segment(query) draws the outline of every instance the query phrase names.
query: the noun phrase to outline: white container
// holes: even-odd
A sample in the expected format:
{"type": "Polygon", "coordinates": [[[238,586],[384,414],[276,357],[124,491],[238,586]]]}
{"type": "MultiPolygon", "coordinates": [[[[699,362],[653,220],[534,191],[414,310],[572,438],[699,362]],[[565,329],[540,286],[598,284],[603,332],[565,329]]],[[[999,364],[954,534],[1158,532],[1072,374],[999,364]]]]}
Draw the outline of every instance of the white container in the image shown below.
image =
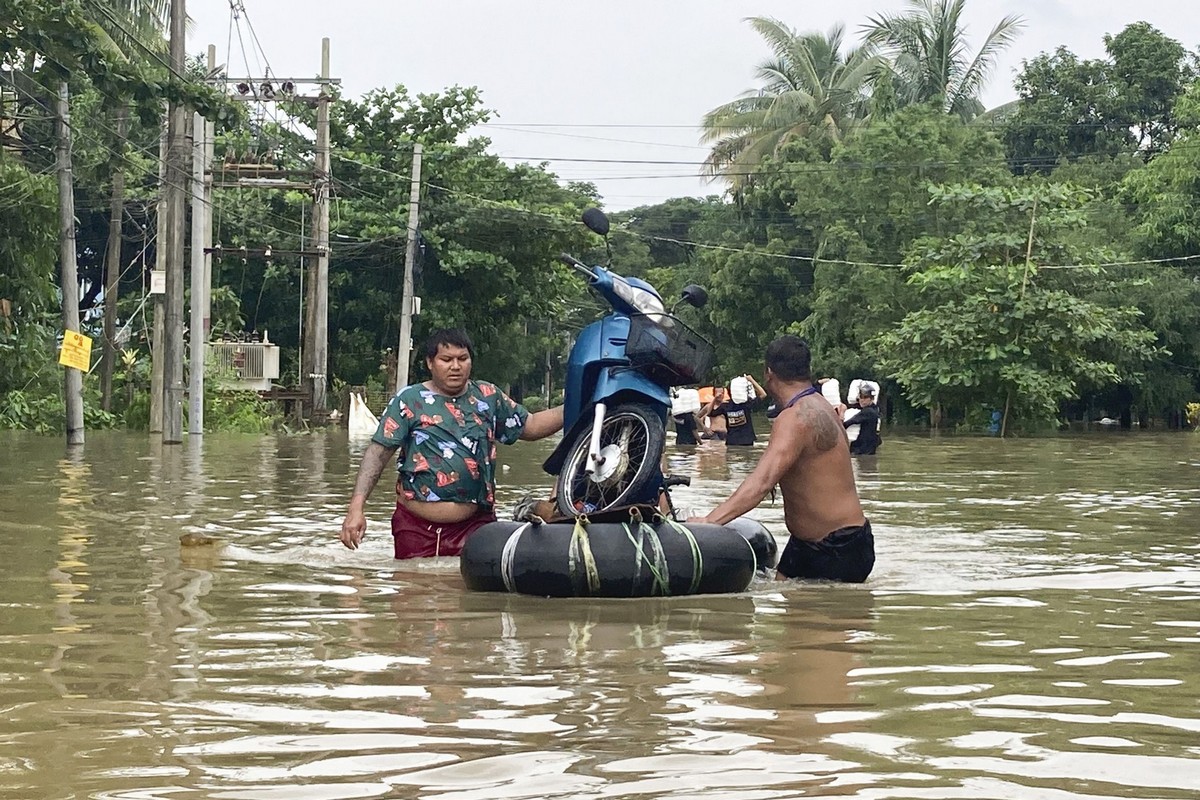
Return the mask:
{"type": "MultiPolygon", "coordinates": [[[[851,424],[845,428],[848,440],[852,442],[856,441],[860,433],[861,424],[851,424]]],[[[847,422],[859,415],[861,409],[853,408],[849,408],[845,411],[843,421],[847,422]]]]}
{"type": "Polygon", "coordinates": [[[699,392],[697,389],[681,389],[673,394],[671,412],[672,416],[678,416],[688,414],[694,414],[700,411],[702,405],[700,401],[699,392]]]}
{"type": "Polygon", "coordinates": [[[742,404],[748,402],[753,396],[749,381],[743,376],[738,376],[731,381],[730,388],[730,393],[732,401],[736,404],[742,404]]]}
{"type": "Polygon", "coordinates": [[[838,380],[834,378],[830,378],[820,385],[821,393],[830,404],[836,406],[842,404],[840,393],[840,384],[838,380]]]}

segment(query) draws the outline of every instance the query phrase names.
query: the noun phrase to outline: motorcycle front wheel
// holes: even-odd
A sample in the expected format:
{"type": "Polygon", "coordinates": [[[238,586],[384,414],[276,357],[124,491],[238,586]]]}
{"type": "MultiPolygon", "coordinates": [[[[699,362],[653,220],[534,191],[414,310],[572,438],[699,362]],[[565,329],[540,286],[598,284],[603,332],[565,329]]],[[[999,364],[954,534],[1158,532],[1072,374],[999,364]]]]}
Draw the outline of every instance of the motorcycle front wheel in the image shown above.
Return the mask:
{"type": "Polygon", "coordinates": [[[587,472],[591,434],[591,426],[580,431],[572,445],[556,483],[557,504],[559,512],[566,516],[597,513],[620,505],[641,502],[657,504],[657,486],[653,485],[659,474],[660,461],[665,442],[664,423],[651,407],[641,404],[621,404],[607,412],[601,428],[600,445],[603,462],[592,472],[587,472]]]}

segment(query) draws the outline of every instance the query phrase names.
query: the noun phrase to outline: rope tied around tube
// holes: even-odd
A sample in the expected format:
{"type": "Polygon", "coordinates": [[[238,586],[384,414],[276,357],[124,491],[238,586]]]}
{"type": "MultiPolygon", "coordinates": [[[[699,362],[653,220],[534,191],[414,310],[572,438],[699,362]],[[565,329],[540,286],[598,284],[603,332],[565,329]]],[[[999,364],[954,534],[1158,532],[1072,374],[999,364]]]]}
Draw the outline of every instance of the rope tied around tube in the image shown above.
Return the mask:
{"type": "Polygon", "coordinates": [[[569,548],[568,565],[570,577],[578,595],[582,583],[586,588],[588,597],[599,591],[601,583],[599,574],[587,529],[588,519],[585,514],[576,517],[569,548]]]}
{"type": "Polygon", "coordinates": [[[700,585],[703,574],[703,559],[702,552],[693,532],[685,526],[670,518],[660,517],[660,519],[684,537],[689,544],[692,554],[693,573],[690,592],[696,592],[700,585]]]}

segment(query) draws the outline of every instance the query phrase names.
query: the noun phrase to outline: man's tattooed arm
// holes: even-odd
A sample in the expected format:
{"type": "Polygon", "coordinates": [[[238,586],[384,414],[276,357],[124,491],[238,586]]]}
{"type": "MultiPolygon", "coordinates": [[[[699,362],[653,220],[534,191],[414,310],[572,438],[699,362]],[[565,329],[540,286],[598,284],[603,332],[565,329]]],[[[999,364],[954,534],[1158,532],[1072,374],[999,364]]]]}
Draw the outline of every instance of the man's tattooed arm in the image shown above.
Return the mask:
{"type": "Polygon", "coordinates": [[[376,442],[371,442],[365,451],[356,480],[353,496],[365,499],[370,495],[396,448],[388,448],[376,442]]]}

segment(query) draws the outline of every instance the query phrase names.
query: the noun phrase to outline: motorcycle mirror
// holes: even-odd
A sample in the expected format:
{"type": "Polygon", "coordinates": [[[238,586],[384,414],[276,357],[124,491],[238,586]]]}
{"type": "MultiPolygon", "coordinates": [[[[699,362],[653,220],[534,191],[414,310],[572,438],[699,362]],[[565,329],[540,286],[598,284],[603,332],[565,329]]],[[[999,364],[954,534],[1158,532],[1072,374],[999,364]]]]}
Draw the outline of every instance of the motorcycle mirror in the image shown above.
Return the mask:
{"type": "Polygon", "coordinates": [[[582,222],[592,231],[602,236],[607,236],[610,230],[609,220],[603,212],[596,208],[589,208],[582,213],[582,222]]]}
{"type": "Polygon", "coordinates": [[[696,308],[700,308],[707,304],[708,298],[707,291],[700,285],[692,284],[685,287],[681,293],[681,299],[696,308]]]}

